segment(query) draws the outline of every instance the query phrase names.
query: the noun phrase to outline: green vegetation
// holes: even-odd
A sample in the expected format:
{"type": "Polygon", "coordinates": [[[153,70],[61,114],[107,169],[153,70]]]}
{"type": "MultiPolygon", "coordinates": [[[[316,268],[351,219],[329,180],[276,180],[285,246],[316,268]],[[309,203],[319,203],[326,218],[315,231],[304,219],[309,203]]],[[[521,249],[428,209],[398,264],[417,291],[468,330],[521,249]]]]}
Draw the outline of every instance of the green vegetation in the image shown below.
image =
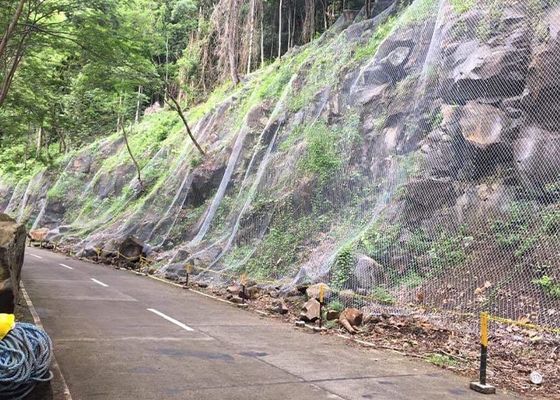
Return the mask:
{"type": "Polygon", "coordinates": [[[370,296],[373,300],[381,304],[386,305],[394,305],[396,301],[395,299],[390,293],[387,289],[381,286],[377,286],[371,291],[370,296]]]}
{"type": "Polygon", "coordinates": [[[389,18],[383,23],[379,25],[373,34],[365,45],[361,45],[355,50],[354,55],[354,60],[361,62],[374,56],[379,48],[379,47],[388,36],[393,30],[396,25],[397,19],[395,16],[389,18]]]}
{"type": "Polygon", "coordinates": [[[302,161],[303,170],[317,175],[322,182],[329,180],[342,164],[342,160],[337,147],[339,140],[338,132],[333,130],[322,121],[308,127],[304,132],[308,146],[306,155],[302,161]]]}
{"type": "Polygon", "coordinates": [[[341,302],[337,300],[335,300],[330,302],[329,302],[327,307],[330,311],[331,310],[338,312],[342,312],[345,308],[344,304],[341,302]]]}
{"type": "Polygon", "coordinates": [[[345,283],[350,277],[354,261],[353,250],[353,245],[346,245],[341,248],[336,256],[334,264],[331,270],[331,282],[333,289],[339,290],[343,288],[345,283]]]}
{"type": "Polygon", "coordinates": [[[530,225],[533,220],[533,215],[534,207],[528,203],[522,202],[514,202],[509,206],[504,219],[497,220],[491,225],[498,244],[505,249],[514,249],[516,257],[521,257],[531,249],[537,243],[538,235],[530,231],[530,225]]]}
{"type": "Polygon", "coordinates": [[[543,275],[541,278],[533,280],[533,283],[537,285],[543,289],[547,294],[556,299],[560,299],[560,282],[554,281],[551,277],[547,275],[543,275]]]}
{"type": "Polygon", "coordinates": [[[426,361],[434,365],[441,367],[453,367],[458,365],[458,360],[450,356],[436,353],[433,353],[426,357],[426,361]]]}
{"type": "Polygon", "coordinates": [[[476,0],[450,0],[450,2],[454,12],[461,14],[466,12],[470,10],[476,4],[476,0]]]}

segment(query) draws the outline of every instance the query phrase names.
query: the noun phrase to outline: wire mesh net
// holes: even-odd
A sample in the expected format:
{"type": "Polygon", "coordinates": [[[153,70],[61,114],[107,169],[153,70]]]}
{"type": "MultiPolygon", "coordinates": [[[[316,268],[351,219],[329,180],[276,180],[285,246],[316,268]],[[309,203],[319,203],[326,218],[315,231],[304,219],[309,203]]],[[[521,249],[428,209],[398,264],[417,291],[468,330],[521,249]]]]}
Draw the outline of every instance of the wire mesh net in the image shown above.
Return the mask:
{"type": "Polygon", "coordinates": [[[114,251],[116,238],[133,234],[150,245],[157,254],[159,273],[174,279],[183,273],[185,264],[193,264],[197,280],[229,280],[244,273],[261,283],[287,287],[304,283],[326,282],[334,292],[329,301],[405,314],[421,308],[439,312],[470,313],[486,310],[499,317],[527,320],[548,327],[560,327],[560,122],[558,115],[560,104],[560,10],[555,0],[377,1],[373,18],[365,19],[365,11],[345,13],[332,29],[307,46],[294,49],[276,63],[249,76],[245,84],[233,89],[200,119],[193,130],[211,157],[201,160],[176,123],[161,123],[173,134],[156,147],[146,147],[141,155],[146,188],[141,193],[119,140],[111,137],[100,149],[107,161],[98,161],[85,173],[76,162],[92,152],[90,148],[74,157],[47,195],[46,175],[13,190],[7,208],[35,221],[34,225],[54,228],[64,222],[55,239],[75,243],[76,250],[93,246],[114,251]],[[75,194],[64,206],[55,196],[57,190],[75,194]],[[43,205],[32,211],[24,197],[43,205]]]}

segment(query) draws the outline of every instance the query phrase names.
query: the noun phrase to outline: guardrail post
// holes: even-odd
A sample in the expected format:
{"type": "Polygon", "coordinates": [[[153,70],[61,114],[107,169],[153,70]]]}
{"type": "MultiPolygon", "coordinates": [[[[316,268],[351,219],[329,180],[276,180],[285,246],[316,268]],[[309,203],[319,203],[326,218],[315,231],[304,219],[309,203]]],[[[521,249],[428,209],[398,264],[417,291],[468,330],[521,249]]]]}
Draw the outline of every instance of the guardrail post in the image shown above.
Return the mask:
{"type": "Polygon", "coordinates": [[[489,316],[487,312],[482,312],[480,320],[480,336],[481,354],[480,359],[479,382],[471,382],[470,387],[471,389],[480,393],[487,394],[496,394],[496,389],[492,386],[487,384],[486,380],[487,370],[488,344],[488,332],[489,316]]]}

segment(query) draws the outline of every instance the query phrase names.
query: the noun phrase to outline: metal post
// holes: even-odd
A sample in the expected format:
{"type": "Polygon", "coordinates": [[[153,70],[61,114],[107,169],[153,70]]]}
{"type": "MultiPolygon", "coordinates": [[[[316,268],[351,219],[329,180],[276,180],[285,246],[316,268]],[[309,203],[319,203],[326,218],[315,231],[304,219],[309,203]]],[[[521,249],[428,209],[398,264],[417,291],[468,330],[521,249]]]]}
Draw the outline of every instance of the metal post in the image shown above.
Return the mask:
{"type": "Polygon", "coordinates": [[[482,312],[480,318],[480,338],[481,352],[480,361],[479,382],[471,382],[470,387],[471,389],[480,393],[487,394],[495,394],[496,391],[494,387],[486,384],[488,349],[488,328],[489,316],[487,312],[482,312]]]}

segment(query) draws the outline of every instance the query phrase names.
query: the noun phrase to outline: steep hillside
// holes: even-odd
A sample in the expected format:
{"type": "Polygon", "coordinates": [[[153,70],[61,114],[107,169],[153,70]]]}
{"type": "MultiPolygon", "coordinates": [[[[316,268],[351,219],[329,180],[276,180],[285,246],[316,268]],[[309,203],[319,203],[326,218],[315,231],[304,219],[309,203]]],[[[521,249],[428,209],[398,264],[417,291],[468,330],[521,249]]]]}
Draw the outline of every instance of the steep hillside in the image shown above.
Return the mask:
{"type": "Polygon", "coordinates": [[[202,158],[188,139],[176,114],[168,109],[151,110],[134,129],[129,142],[142,167],[143,189],[119,133],[67,156],[60,169],[42,171],[17,181],[8,175],[0,178],[0,208],[37,228],[50,228],[49,239],[85,257],[111,259],[124,239],[132,235],[147,244],[145,250],[155,262],[148,269],[171,279],[180,279],[186,263],[195,266],[196,280],[218,282],[245,273],[260,282],[286,286],[325,280],[345,303],[368,304],[403,311],[413,304],[461,312],[487,309],[498,315],[515,319],[523,317],[543,325],[560,326],[560,269],[557,255],[560,251],[560,123],[557,115],[560,108],[560,9],[550,1],[417,0],[410,2],[379,1],[373,19],[365,20],[364,13],[347,12],[328,32],[305,47],[297,48],[273,64],[250,75],[236,87],[224,85],[207,102],[190,111],[189,118],[196,125],[193,131],[208,154],[202,158]]]}

